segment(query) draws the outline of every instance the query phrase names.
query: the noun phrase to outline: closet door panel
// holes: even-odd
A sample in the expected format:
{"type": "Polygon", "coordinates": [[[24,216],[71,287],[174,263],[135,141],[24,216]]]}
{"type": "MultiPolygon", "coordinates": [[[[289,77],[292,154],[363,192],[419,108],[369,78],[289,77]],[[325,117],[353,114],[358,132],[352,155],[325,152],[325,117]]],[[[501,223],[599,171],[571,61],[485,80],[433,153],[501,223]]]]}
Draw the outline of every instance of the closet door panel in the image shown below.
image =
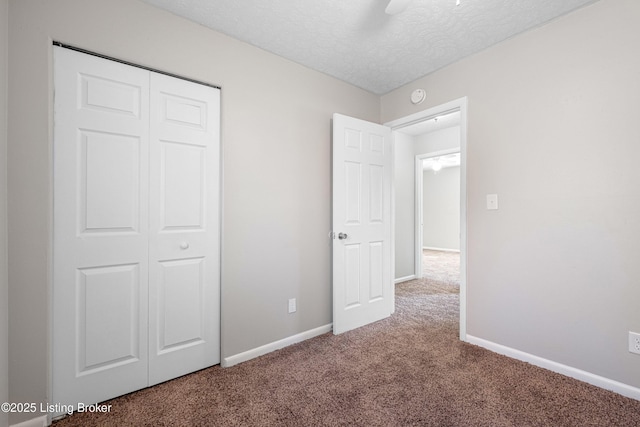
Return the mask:
{"type": "Polygon", "coordinates": [[[220,191],[219,90],[56,46],[54,50],[54,82],[55,86],[53,163],[54,167],[53,308],[52,342],[53,390],[52,402],[68,405],[99,402],[220,363],[220,191]]]}
{"type": "Polygon", "coordinates": [[[149,153],[148,116],[149,72],[62,48],[54,48],[55,111],[53,159],[54,178],[53,295],[53,402],[73,405],[97,402],[147,386],[148,350],[148,160],[149,153]]]}
{"type": "Polygon", "coordinates": [[[150,195],[150,279],[149,382],[153,384],[219,363],[220,359],[219,341],[220,245],[219,218],[220,202],[219,90],[186,81],[151,73],[151,131],[150,174],[152,185],[150,195]]]}

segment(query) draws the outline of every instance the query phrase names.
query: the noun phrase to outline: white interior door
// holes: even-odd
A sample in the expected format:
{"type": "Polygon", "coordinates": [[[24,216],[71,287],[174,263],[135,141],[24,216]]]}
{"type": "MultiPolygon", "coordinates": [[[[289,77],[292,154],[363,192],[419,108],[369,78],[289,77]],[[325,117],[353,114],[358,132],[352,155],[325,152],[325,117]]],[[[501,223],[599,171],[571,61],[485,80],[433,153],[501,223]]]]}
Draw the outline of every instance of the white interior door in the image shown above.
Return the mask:
{"type": "Polygon", "coordinates": [[[219,90],[152,72],[151,79],[151,169],[150,280],[150,354],[149,381],[152,385],[220,362],[219,333],[219,251],[219,155],[219,90]]]}
{"type": "Polygon", "coordinates": [[[391,206],[392,156],[390,128],[339,114],[333,114],[333,191],[332,198],[333,252],[333,331],[338,334],[390,316],[393,308],[392,277],[391,206]]]}
{"type": "Polygon", "coordinates": [[[219,90],[63,48],[55,48],[54,59],[55,106],[54,133],[53,375],[53,403],[96,403],[219,363],[219,270],[219,215],[220,199],[219,90]]]}
{"type": "Polygon", "coordinates": [[[148,167],[149,143],[148,126],[149,72],[65,49],[55,48],[54,207],[53,332],[53,402],[75,405],[80,402],[97,402],[147,386],[148,361],[148,167]]]}

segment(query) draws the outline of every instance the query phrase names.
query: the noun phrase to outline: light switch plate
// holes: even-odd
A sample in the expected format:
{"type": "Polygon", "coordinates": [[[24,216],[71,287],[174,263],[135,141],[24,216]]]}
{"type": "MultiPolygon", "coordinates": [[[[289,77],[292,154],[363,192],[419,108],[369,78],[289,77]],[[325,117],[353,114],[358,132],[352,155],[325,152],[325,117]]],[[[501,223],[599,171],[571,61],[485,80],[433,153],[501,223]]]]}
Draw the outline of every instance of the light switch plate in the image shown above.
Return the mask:
{"type": "Polygon", "coordinates": [[[487,206],[487,210],[497,210],[498,208],[498,195],[496,194],[487,194],[486,199],[487,206]]]}

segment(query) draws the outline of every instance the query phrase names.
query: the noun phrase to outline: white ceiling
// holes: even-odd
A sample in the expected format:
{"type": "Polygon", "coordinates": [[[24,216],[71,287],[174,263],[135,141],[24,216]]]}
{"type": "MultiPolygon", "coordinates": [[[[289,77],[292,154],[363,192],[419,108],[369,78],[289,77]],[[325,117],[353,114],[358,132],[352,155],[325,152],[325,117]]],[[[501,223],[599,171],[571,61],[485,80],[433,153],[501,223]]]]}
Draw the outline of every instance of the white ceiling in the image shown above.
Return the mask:
{"type": "Polygon", "coordinates": [[[384,94],[412,81],[517,34],[542,24],[596,0],[460,0],[460,5],[456,6],[456,0],[412,0],[407,9],[398,15],[390,16],[383,12],[389,0],[141,0],[228,35],[342,80],[376,94],[384,94]]]}

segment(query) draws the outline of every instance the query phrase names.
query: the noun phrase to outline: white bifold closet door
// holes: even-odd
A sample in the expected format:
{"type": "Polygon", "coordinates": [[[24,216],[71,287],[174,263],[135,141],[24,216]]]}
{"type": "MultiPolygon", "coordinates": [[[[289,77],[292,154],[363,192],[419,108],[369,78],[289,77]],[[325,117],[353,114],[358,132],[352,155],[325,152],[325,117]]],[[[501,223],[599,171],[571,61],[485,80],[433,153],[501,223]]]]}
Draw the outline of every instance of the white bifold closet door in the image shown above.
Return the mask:
{"type": "Polygon", "coordinates": [[[219,363],[220,201],[219,89],[210,87],[59,47],[54,47],[54,191],[52,372],[53,402],[70,405],[99,402],[219,363]]]}

